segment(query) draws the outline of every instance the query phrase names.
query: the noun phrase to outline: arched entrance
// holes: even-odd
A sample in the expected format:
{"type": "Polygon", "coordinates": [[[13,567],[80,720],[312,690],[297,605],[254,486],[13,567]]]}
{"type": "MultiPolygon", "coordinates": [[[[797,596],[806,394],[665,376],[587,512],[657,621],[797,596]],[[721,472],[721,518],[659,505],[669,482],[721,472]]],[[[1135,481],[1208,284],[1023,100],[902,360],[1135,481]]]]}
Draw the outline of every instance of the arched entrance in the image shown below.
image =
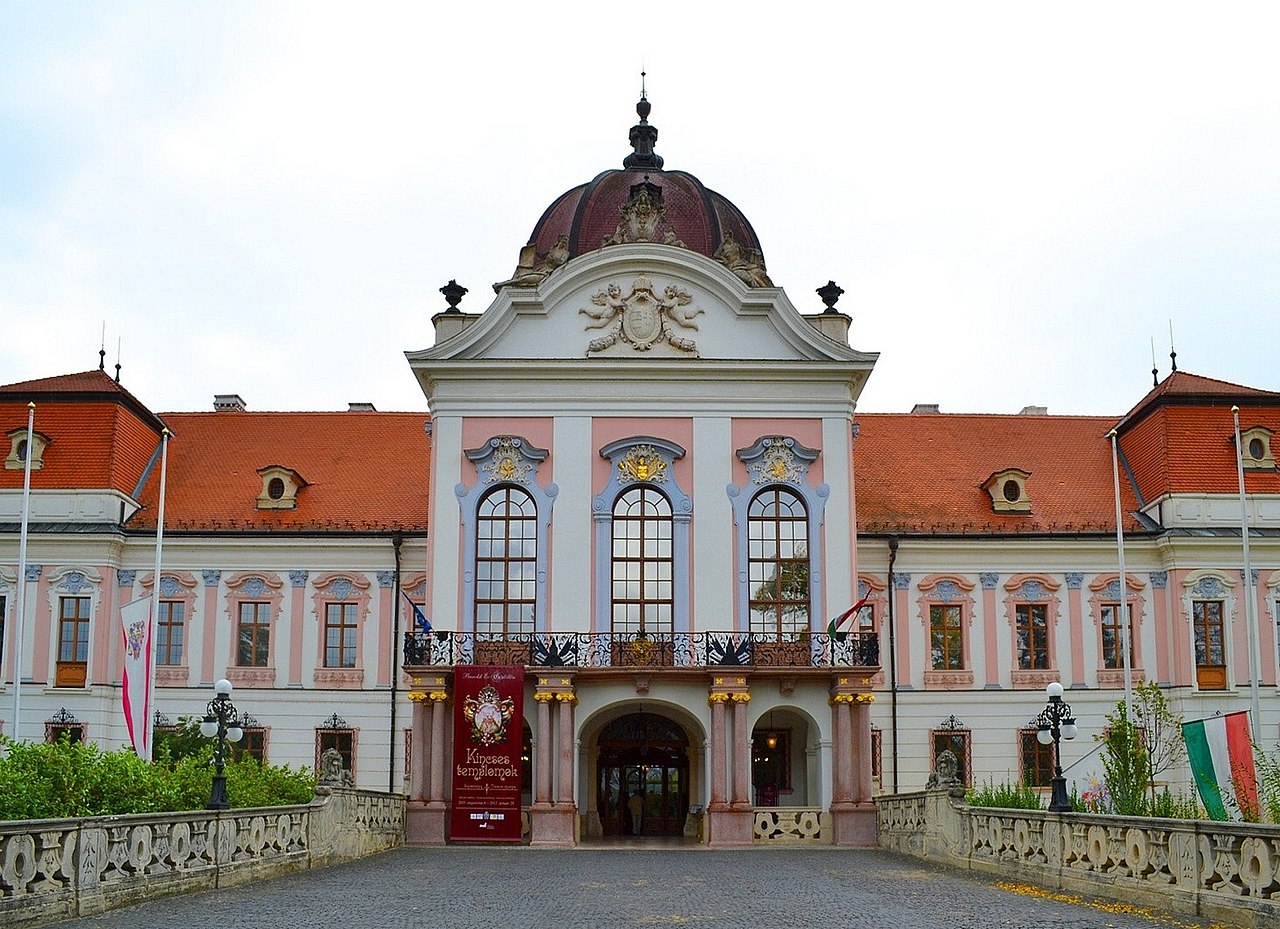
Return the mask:
{"type": "Polygon", "coordinates": [[[682,836],[689,807],[689,774],[688,737],[677,724],[664,717],[642,712],[621,717],[608,724],[601,733],[598,742],[597,783],[597,808],[604,836],[682,836]]]}

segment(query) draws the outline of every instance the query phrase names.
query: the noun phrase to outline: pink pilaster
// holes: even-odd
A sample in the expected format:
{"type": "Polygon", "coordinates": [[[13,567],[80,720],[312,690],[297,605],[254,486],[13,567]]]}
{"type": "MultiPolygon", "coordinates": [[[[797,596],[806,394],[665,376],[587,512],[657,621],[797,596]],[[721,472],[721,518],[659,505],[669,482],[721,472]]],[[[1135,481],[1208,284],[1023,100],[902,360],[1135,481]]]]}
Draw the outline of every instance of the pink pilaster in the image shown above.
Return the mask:
{"type": "Polygon", "coordinates": [[[200,671],[202,684],[212,685],[215,680],[215,656],[217,636],[217,605],[220,580],[220,572],[207,570],[201,573],[204,585],[204,599],[201,618],[203,626],[203,642],[200,671]]]}
{"type": "MultiPolygon", "coordinates": [[[[302,687],[303,634],[307,572],[303,571],[292,571],[289,576],[291,585],[289,650],[288,665],[288,682],[290,687],[302,687]]],[[[323,633],[318,635],[323,649],[323,633]]]]}
{"type": "Polygon", "coordinates": [[[445,791],[445,775],[449,763],[447,722],[449,678],[444,674],[430,674],[415,677],[409,698],[414,704],[414,745],[410,776],[411,794],[406,807],[405,842],[411,845],[443,845],[447,842],[449,814],[445,791]],[[419,749],[418,744],[419,731],[427,733],[419,749]],[[425,800],[420,797],[425,784],[425,800]]]}
{"type": "Polygon", "coordinates": [[[1171,682],[1172,636],[1172,621],[1166,580],[1165,586],[1155,587],[1152,592],[1153,616],[1153,627],[1156,633],[1155,658],[1157,681],[1171,682]]]}
{"type": "Polygon", "coordinates": [[[833,796],[831,807],[833,845],[842,846],[859,846],[874,845],[876,840],[876,810],[870,799],[872,789],[871,768],[871,732],[869,704],[874,698],[869,692],[870,677],[850,674],[837,677],[833,684],[829,701],[833,712],[832,739],[833,796]]]}
{"type": "Polygon", "coordinates": [[[1261,684],[1268,686],[1275,686],[1277,682],[1277,661],[1276,624],[1268,620],[1271,614],[1268,608],[1268,591],[1271,590],[1270,581],[1276,572],[1261,571],[1258,586],[1258,597],[1255,614],[1259,622],[1259,643],[1261,666],[1261,684]]]}
{"type": "Polygon", "coordinates": [[[387,578],[387,586],[382,586],[383,579],[380,575],[379,580],[380,587],[378,605],[378,655],[387,656],[386,660],[377,662],[377,683],[379,687],[389,687],[394,668],[396,650],[391,647],[391,641],[393,622],[393,611],[396,607],[393,600],[394,592],[391,585],[392,577],[387,578]]]}
{"type": "Polygon", "coordinates": [[[1166,594],[1169,599],[1168,606],[1171,633],[1168,642],[1168,647],[1171,657],[1171,674],[1170,683],[1175,686],[1191,686],[1195,680],[1195,664],[1191,646],[1190,618],[1185,614],[1185,602],[1183,598],[1187,570],[1169,571],[1166,594]]]}
{"type": "Polygon", "coordinates": [[[715,810],[724,808],[727,803],[727,768],[726,745],[725,704],[728,700],[729,694],[712,693],[710,703],[712,714],[712,760],[710,809],[715,810]]]}
{"type": "Polygon", "coordinates": [[[853,798],[852,728],[850,718],[850,703],[844,698],[852,695],[836,695],[832,701],[833,724],[832,756],[833,774],[833,804],[850,804],[853,798]]]}
{"type": "Polygon", "coordinates": [[[56,622],[49,600],[49,583],[46,574],[42,571],[36,585],[34,600],[29,600],[28,615],[35,615],[35,637],[32,652],[32,680],[36,683],[46,684],[50,682],[50,655],[51,637],[56,634],[55,626],[56,622]]]}
{"type": "Polygon", "coordinates": [[[574,807],[573,788],[574,737],[573,732],[573,712],[574,698],[572,694],[557,694],[558,735],[557,756],[557,786],[554,804],[561,807],[574,807]]]}
{"type": "Polygon", "coordinates": [[[428,701],[419,698],[417,694],[411,693],[412,708],[411,729],[411,748],[412,756],[409,761],[410,773],[409,800],[421,802],[426,799],[426,758],[430,743],[428,723],[428,701]]]}
{"type": "Polygon", "coordinates": [[[731,699],[733,707],[733,782],[732,807],[738,810],[750,810],[752,806],[750,791],[750,742],[747,717],[748,705],[750,695],[746,693],[734,693],[731,699]]]}
{"type": "Polygon", "coordinates": [[[535,804],[539,806],[549,806],[551,802],[552,788],[552,747],[549,703],[554,700],[554,693],[540,693],[535,695],[537,732],[535,746],[536,755],[535,762],[535,804]]]}
{"type": "Polygon", "coordinates": [[[537,707],[537,763],[535,777],[535,802],[530,811],[531,829],[531,844],[541,846],[568,847],[575,844],[577,836],[577,807],[573,792],[575,764],[575,743],[574,710],[577,700],[571,676],[538,677],[534,697],[537,707]],[[554,725],[551,718],[551,706],[555,708],[554,725]],[[553,725],[555,729],[554,748],[552,735],[553,725]]]}
{"type": "Polygon", "coordinates": [[[111,659],[111,642],[123,637],[116,619],[117,601],[115,569],[102,568],[101,594],[97,620],[91,624],[92,646],[91,672],[88,681],[93,684],[110,684],[122,680],[122,671],[117,671],[111,659]]]}
{"type": "Polygon", "coordinates": [[[896,577],[891,579],[892,595],[895,599],[896,649],[898,654],[892,659],[898,661],[897,682],[899,687],[905,686],[909,688],[912,684],[911,667],[910,625],[908,613],[908,593],[906,589],[900,589],[896,577]]]}
{"type": "Polygon", "coordinates": [[[861,701],[853,704],[853,728],[854,740],[857,750],[855,756],[854,799],[859,805],[870,803],[873,790],[872,762],[871,751],[872,731],[869,704],[861,701]]]}
{"type": "Polygon", "coordinates": [[[1001,683],[999,661],[999,652],[997,638],[997,610],[996,591],[994,585],[988,586],[984,580],[983,587],[984,634],[986,674],[986,683],[989,688],[999,688],[1001,683]]]}
{"type": "Polygon", "coordinates": [[[1068,620],[1071,649],[1071,686],[1085,686],[1085,661],[1083,639],[1083,627],[1081,582],[1076,574],[1068,577],[1068,620]]]}

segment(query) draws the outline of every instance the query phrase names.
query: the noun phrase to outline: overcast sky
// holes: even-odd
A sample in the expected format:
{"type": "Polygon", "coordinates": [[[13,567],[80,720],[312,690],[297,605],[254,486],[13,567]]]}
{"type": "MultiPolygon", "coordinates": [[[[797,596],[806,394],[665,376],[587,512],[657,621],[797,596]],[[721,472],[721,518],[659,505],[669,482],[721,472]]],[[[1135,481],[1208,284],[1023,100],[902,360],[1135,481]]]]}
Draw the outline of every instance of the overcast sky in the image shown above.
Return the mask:
{"type": "Polygon", "coordinates": [[[854,348],[882,353],[859,408],[895,412],[934,401],[946,412],[1014,412],[1031,403],[1062,413],[1123,413],[1151,387],[1152,340],[1161,377],[1169,371],[1170,322],[1181,370],[1280,391],[1280,12],[1274,4],[1079,3],[589,4],[46,3],[2,1],[0,37],[0,384],[94,368],[105,322],[109,371],[121,346],[124,385],[155,411],[210,409],[214,393],[240,392],[252,410],[341,409],[368,400],[384,411],[426,408],[402,354],[431,344],[430,316],[446,306],[437,289],[452,277],[471,289],[463,309],[483,310],[548,202],[602,170],[622,166],[643,66],[667,168],[687,170],[740,206],[758,231],[772,277],[803,312],[822,309],[814,289],[833,277],[844,289],[854,348]]]}

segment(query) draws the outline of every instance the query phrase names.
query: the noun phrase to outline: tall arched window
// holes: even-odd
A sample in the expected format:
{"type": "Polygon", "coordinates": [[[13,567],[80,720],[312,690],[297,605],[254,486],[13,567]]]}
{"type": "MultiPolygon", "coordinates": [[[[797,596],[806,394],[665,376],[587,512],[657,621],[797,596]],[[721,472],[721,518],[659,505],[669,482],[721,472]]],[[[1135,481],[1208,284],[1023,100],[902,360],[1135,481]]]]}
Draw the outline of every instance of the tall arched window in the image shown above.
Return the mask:
{"type": "Polygon", "coordinates": [[[670,634],[674,631],[673,546],[673,517],[671,504],[668,498],[651,486],[634,486],[619,495],[612,509],[612,630],[618,633],[670,634]]]}
{"type": "Polygon", "coordinates": [[[750,595],[750,632],[774,635],[792,635],[810,629],[810,569],[808,539],[809,532],[808,517],[803,501],[790,490],[774,487],[763,490],[752,499],[748,511],[748,572],[750,595]]]}
{"type": "Polygon", "coordinates": [[[535,632],[535,605],[537,593],[537,509],[531,496],[519,487],[501,486],[484,496],[478,505],[476,533],[475,632],[482,638],[502,639],[511,634],[535,632]]]}

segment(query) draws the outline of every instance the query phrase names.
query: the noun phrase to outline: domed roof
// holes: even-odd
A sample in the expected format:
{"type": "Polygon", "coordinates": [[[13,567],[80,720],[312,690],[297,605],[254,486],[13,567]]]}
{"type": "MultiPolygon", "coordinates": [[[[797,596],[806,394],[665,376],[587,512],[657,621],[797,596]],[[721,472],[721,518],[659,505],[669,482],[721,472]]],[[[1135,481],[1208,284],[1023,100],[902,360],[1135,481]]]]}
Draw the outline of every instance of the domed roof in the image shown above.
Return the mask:
{"type": "Polygon", "coordinates": [[[659,131],[646,120],[652,106],[643,93],[635,109],[641,120],[629,130],[633,152],[624,159],[622,169],[610,169],[560,195],[544,212],[522,252],[512,279],[494,285],[496,290],[506,286],[537,286],[549,273],[577,256],[614,245],[642,242],[689,249],[721,262],[750,286],[771,286],[757,235],[744,214],[728,199],[704,186],[698,178],[688,172],[663,170],[663,159],[652,150],[659,131]]]}

